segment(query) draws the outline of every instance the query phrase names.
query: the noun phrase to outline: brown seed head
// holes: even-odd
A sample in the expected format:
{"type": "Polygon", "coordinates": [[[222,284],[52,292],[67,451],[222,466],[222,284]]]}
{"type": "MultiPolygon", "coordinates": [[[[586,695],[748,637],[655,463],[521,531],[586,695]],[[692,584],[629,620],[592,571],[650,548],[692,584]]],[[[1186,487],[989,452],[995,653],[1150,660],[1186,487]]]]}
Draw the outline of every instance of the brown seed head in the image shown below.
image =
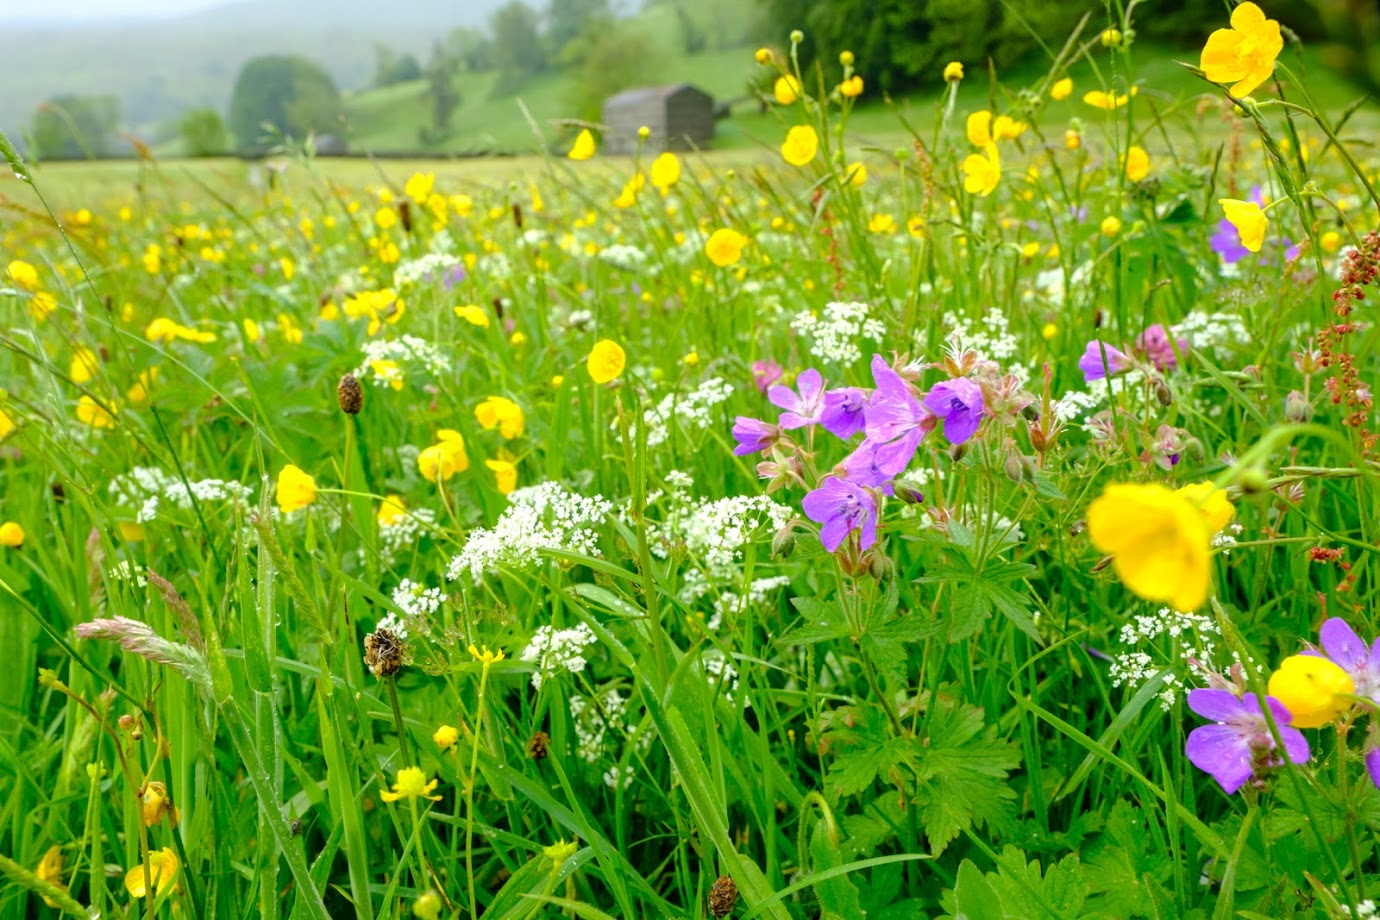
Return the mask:
{"type": "Polygon", "coordinates": [[[341,411],[348,415],[358,415],[362,409],[364,398],[363,390],[359,380],[352,374],[348,373],[341,377],[337,389],[337,397],[341,411]]]}
{"type": "Polygon", "coordinates": [[[402,667],[404,654],[404,647],[401,639],[390,630],[381,627],[364,637],[364,662],[376,678],[384,678],[396,675],[402,667]]]}
{"type": "Polygon", "coordinates": [[[532,736],[527,745],[527,753],[529,757],[534,760],[543,760],[549,755],[550,739],[546,732],[538,731],[532,736]]]}
{"type": "Polygon", "coordinates": [[[734,880],[728,876],[721,876],[714,882],[709,895],[709,911],[716,918],[722,918],[730,914],[735,907],[738,896],[738,891],[734,880]]]}

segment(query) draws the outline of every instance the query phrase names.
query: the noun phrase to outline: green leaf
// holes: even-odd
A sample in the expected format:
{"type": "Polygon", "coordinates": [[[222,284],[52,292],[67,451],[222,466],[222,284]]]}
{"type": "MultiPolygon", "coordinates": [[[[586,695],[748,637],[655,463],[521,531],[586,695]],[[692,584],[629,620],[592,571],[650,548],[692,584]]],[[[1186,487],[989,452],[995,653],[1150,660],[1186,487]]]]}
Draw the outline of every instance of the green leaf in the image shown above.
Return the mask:
{"type": "Polygon", "coordinates": [[[1007,846],[997,858],[997,874],[987,876],[1008,916],[1060,920],[1081,916],[1090,890],[1077,854],[1069,854],[1042,874],[1040,861],[1034,860],[1027,863],[1025,854],[1013,846],[1007,846]]]}
{"type": "MultiPolygon", "coordinates": [[[[824,876],[814,887],[821,909],[827,913],[832,912],[847,918],[859,918],[864,916],[857,887],[845,876],[824,876]]],[[[813,868],[816,873],[841,866],[843,861],[838,842],[829,834],[826,822],[820,820],[814,828],[810,849],[814,861],[813,868]]]]}
{"type": "Polygon", "coordinates": [[[936,856],[961,832],[978,824],[1001,830],[1012,824],[1011,803],[1016,794],[1004,780],[1019,763],[1016,744],[996,738],[995,728],[984,727],[982,709],[955,704],[950,707],[940,706],[931,717],[929,735],[918,749],[921,753],[920,785],[916,799],[921,808],[931,849],[936,856]]]}
{"type": "Polygon", "coordinates": [[[805,622],[780,637],[778,641],[787,645],[802,645],[848,637],[849,631],[842,609],[837,600],[825,601],[817,598],[803,597],[795,597],[790,600],[805,622]]]}
{"type": "Polygon", "coordinates": [[[972,861],[965,859],[960,865],[953,893],[952,920],[998,920],[1005,916],[1000,900],[991,885],[972,861]]]}

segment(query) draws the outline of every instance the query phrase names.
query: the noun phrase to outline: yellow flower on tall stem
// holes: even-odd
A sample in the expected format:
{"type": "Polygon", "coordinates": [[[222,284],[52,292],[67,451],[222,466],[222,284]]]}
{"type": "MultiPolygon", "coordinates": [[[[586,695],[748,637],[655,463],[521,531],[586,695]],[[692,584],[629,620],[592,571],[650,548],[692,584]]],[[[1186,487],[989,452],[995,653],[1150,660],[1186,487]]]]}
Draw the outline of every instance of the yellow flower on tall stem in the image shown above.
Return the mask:
{"type": "Polygon", "coordinates": [[[971,154],[963,160],[962,169],[965,174],[964,187],[967,192],[985,197],[991,194],[1000,182],[1001,172],[1000,159],[995,142],[985,146],[982,154],[971,154]]]}
{"type": "Polygon", "coordinates": [[[276,498],[281,510],[286,513],[299,510],[313,503],[315,499],[317,488],[314,478],[295,465],[289,464],[280,472],[276,487],[276,498]]]}
{"type": "Polygon", "coordinates": [[[1268,218],[1262,208],[1256,202],[1225,198],[1218,200],[1224,210],[1226,219],[1238,230],[1241,243],[1249,252],[1257,252],[1261,249],[1268,227],[1268,218]]]}
{"type": "Polygon", "coordinates": [[[133,898],[144,898],[148,893],[150,879],[154,885],[157,895],[161,895],[175,884],[177,875],[180,868],[180,862],[172,848],[165,848],[149,853],[147,870],[150,876],[146,876],[146,866],[142,863],[131,868],[125,875],[124,885],[133,898]]]}
{"type": "Polygon", "coordinates": [[[595,153],[595,140],[589,129],[581,129],[567,155],[570,160],[581,161],[590,159],[595,153]]]}
{"type": "Polygon", "coordinates": [[[589,354],[586,364],[587,370],[592,380],[597,384],[607,383],[619,377],[624,371],[626,360],[625,352],[618,343],[607,338],[596,343],[589,354]]]}
{"type": "Polygon", "coordinates": [[[405,799],[425,798],[431,801],[439,801],[441,797],[430,794],[439,783],[438,779],[427,780],[426,774],[418,767],[405,767],[398,771],[391,790],[384,790],[379,793],[382,800],[390,803],[405,799]]]}
{"type": "Polygon", "coordinates": [[[818,151],[818,136],[814,128],[808,125],[798,125],[790,128],[781,147],[781,153],[784,160],[792,166],[804,166],[811,162],[815,157],[818,151]]]}
{"type": "Polygon", "coordinates": [[[740,260],[742,251],[749,239],[742,234],[730,228],[719,228],[712,233],[705,244],[705,251],[710,260],[718,267],[725,267],[735,264],[740,260]]]}
{"type": "Polygon", "coordinates": [[[1194,612],[1206,602],[1210,585],[1211,536],[1208,520],[1195,502],[1161,484],[1111,484],[1087,509],[1087,533],[1096,549],[1113,556],[1112,566],[1126,587],[1145,600],[1169,604],[1180,612],[1194,612]]]}
{"type": "Polygon", "coordinates": [[[1232,83],[1230,94],[1239,97],[1248,95],[1273,75],[1276,60],[1284,45],[1279,22],[1267,18],[1259,6],[1249,0],[1235,7],[1230,18],[1231,28],[1215,30],[1210,36],[1201,54],[1200,68],[1207,79],[1218,84],[1232,83]]]}

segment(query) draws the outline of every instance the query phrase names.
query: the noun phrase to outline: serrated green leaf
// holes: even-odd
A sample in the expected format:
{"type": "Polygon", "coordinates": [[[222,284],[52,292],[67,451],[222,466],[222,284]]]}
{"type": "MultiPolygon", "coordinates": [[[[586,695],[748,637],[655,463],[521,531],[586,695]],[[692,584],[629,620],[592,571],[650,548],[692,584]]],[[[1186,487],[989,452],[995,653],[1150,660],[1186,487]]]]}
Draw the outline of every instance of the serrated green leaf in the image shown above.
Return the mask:
{"type": "Polygon", "coordinates": [[[990,884],[973,862],[966,859],[960,865],[953,891],[954,899],[953,920],[998,920],[1004,916],[1000,900],[990,884]]]}

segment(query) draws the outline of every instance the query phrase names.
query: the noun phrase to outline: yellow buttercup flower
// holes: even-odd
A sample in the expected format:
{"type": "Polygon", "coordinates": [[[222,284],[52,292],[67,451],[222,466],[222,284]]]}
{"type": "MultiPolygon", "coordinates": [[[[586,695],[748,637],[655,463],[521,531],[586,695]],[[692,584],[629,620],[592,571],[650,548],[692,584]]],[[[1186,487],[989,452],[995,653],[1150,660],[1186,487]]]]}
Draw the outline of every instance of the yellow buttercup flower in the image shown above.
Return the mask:
{"type": "Polygon", "coordinates": [[[146,827],[152,827],[160,823],[166,815],[170,818],[170,823],[175,826],[180,822],[180,813],[172,803],[164,783],[153,781],[145,784],[139,796],[143,820],[146,827]]]}
{"type": "Polygon", "coordinates": [[[867,182],[868,174],[865,164],[859,161],[849,163],[845,170],[845,179],[853,188],[860,188],[867,182]]]}
{"type": "Polygon", "coordinates": [[[1103,236],[1110,238],[1117,236],[1121,231],[1123,225],[1121,220],[1115,216],[1108,216],[1101,221],[1100,230],[1103,236]]]}
{"type": "Polygon", "coordinates": [[[1133,182],[1138,182],[1145,178],[1150,172],[1150,160],[1146,151],[1141,146],[1132,146],[1127,150],[1124,160],[1124,169],[1127,179],[1133,182]]]}
{"type": "Polygon", "coordinates": [[[0,525],[0,546],[8,548],[16,548],[22,545],[25,538],[25,534],[22,528],[17,522],[7,521],[0,525]]]}
{"type": "Polygon", "coordinates": [[[97,402],[91,396],[83,395],[78,400],[76,410],[76,416],[78,420],[94,428],[103,429],[115,428],[114,412],[97,402]]]}
{"type": "Polygon", "coordinates": [[[389,495],[381,502],[376,514],[376,519],[379,525],[388,526],[398,524],[406,515],[406,508],[400,496],[394,495],[389,495]]]}
{"type": "Polygon", "coordinates": [[[872,216],[869,221],[868,226],[868,231],[874,234],[887,235],[896,233],[897,227],[894,217],[890,214],[886,213],[881,213],[872,216]]]}
{"type": "Polygon", "coordinates": [[[681,176],[681,165],[677,156],[671,152],[664,152],[655,159],[650,168],[650,180],[653,186],[665,193],[678,182],[681,176]]]}
{"type": "Polygon", "coordinates": [[[998,140],[1012,140],[1018,138],[1029,126],[1024,122],[1016,120],[1006,115],[1000,115],[993,120],[991,129],[993,137],[998,140]]]}
{"type": "Polygon", "coordinates": [[[15,430],[16,425],[11,417],[2,409],[0,409],[0,440],[2,440],[15,430]]]}
{"type": "Polygon", "coordinates": [[[1058,80],[1051,86],[1050,93],[1051,98],[1058,102],[1068,98],[1071,94],[1073,90],[1073,81],[1069,77],[1065,77],[1058,80]]]}
{"type": "Polygon", "coordinates": [[[955,83],[964,79],[964,67],[962,62],[954,61],[947,64],[943,71],[943,79],[949,83],[955,83]]]}
{"type": "Polygon", "coordinates": [[[448,749],[456,744],[459,738],[459,733],[458,729],[452,726],[443,724],[433,734],[433,741],[443,750],[448,749]]]}
{"type": "Polygon", "coordinates": [[[985,110],[979,110],[970,114],[966,121],[966,134],[970,143],[978,147],[985,147],[993,143],[994,139],[992,133],[992,112],[985,110]]]}
{"type": "Polygon", "coordinates": [[[811,162],[816,156],[818,149],[818,137],[814,127],[807,125],[800,125],[790,128],[781,147],[781,153],[784,160],[792,166],[804,166],[811,162]]]}
{"type": "Polygon", "coordinates": [[[1228,499],[1226,491],[1218,488],[1209,481],[1204,481],[1183,486],[1176,490],[1176,494],[1193,503],[1201,513],[1210,533],[1215,534],[1223,530],[1231,521],[1235,515],[1235,508],[1228,499]]]}
{"type": "Polygon", "coordinates": [[[495,481],[496,487],[500,494],[507,495],[515,489],[517,484],[517,469],[516,464],[510,461],[501,459],[490,459],[485,461],[485,466],[495,474],[495,481]]]}
{"type": "Polygon", "coordinates": [[[1271,676],[1268,683],[1268,693],[1282,703],[1292,715],[1292,725],[1301,728],[1315,728],[1330,722],[1351,708],[1353,702],[1345,697],[1355,691],[1354,679],[1339,666],[1327,658],[1309,655],[1297,655],[1286,658],[1271,676]]]}
{"type": "Polygon", "coordinates": [[[460,318],[473,325],[485,328],[490,326],[489,314],[477,305],[470,304],[455,307],[454,312],[460,318]]]}
{"type": "Polygon", "coordinates": [[[276,487],[276,498],[282,512],[293,512],[314,503],[317,488],[314,478],[295,465],[289,464],[283,468],[278,477],[276,487]]]}
{"type": "Polygon", "coordinates": [[[1087,532],[1095,548],[1113,556],[1113,568],[1126,586],[1134,593],[1148,601],[1168,603],[1181,612],[1194,612],[1206,602],[1210,584],[1210,540],[1213,533],[1196,503],[1160,484],[1111,484],[1087,509],[1087,532]]]}
{"type": "Polygon", "coordinates": [[[522,436],[525,419],[523,411],[515,402],[501,396],[493,396],[486,399],[474,408],[476,420],[484,430],[491,430],[498,428],[504,439],[510,440],[522,436]]]}
{"type": "Polygon", "coordinates": [[[1138,94],[1138,87],[1132,87],[1128,93],[1118,95],[1096,90],[1086,93],[1082,99],[1085,103],[1102,110],[1112,110],[1122,107],[1133,97],[1138,94]]]}
{"type": "Polygon", "coordinates": [[[447,429],[440,429],[437,434],[438,442],[422,450],[418,456],[418,468],[423,477],[432,482],[443,482],[450,479],[453,475],[466,471],[470,465],[463,437],[458,431],[447,429]]]}
{"type": "Polygon", "coordinates": [[[587,160],[594,156],[596,148],[594,138],[589,129],[581,129],[567,155],[570,160],[581,161],[587,160]]]}
{"type": "Polygon", "coordinates": [[[384,206],[376,210],[374,217],[374,222],[377,227],[382,230],[389,230],[397,224],[398,218],[396,211],[392,207],[384,206]]]}
{"type": "Polygon", "coordinates": [[[586,364],[586,368],[592,380],[597,384],[608,383],[623,374],[626,362],[625,352],[619,344],[609,339],[605,339],[596,343],[589,354],[586,364]]]}
{"type": "Polygon", "coordinates": [[[39,282],[37,270],[32,264],[21,260],[13,260],[8,264],[7,273],[10,280],[14,285],[26,291],[32,292],[37,289],[39,282]]]}
{"type": "Polygon", "coordinates": [[[716,266],[725,267],[735,264],[740,260],[742,251],[748,241],[747,237],[730,228],[721,228],[714,231],[706,241],[705,250],[707,256],[716,266]]]}
{"type": "Polygon", "coordinates": [[[1238,230],[1242,244],[1248,251],[1258,252],[1262,246],[1268,227],[1268,218],[1261,207],[1254,202],[1223,198],[1218,200],[1224,209],[1226,219],[1238,230]]]}
{"type": "Polygon", "coordinates": [[[991,143],[985,146],[983,153],[970,155],[963,160],[962,169],[965,174],[964,187],[967,192],[985,197],[991,194],[1000,182],[1001,173],[1000,158],[995,144],[991,143]]]}
{"type": "Polygon", "coordinates": [[[413,174],[407,181],[404,188],[404,193],[415,202],[420,205],[427,203],[433,191],[435,183],[435,172],[429,172],[423,173],[419,172],[413,174]]]}
{"type": "Polygon", "coordinates": [[[398,771],[391,791],[385,790],[380,792],[381,799],[386,802],[395,802],[405,798],[424,798],[438,802],[442,796],[434,796],[430,794],[438,784],[439,780],[435,779],[428,781],[425,773],[419,767],[405,767],[398,771]]]}
{"type": "Polygon", "coordinates": [[[847,98],[855,98],[861,95],[864,89],[864,83],[863,78],[856,74],[840,83],[838,88],[841,95],[847,98]]]}
{"type": "Polygon", "coordinates": [[[1236,97],[1246,96],[1272,76],[1276,59],[1284,46],[1279,22],[1267,18],[1259,6],[1249,0],[1235,7],[1230,18],[1231,28],[1215,30],[1210,36],[1201,54],[1200,67],[1207,79],[1217,84],[1233,83],[1229,91],[1236,97]]]}
{"type": "Polygon", "coordinates": [[[474,659],[478,661],[486,667],[491,666],[505,659],[505,655],[501,649],[494,651],[490,651],[487,646],[478,647],[472,644],[468,647],[468,651],[474,659]]]}
{"type": "MultiPolygon", "coordinates": [[[[174,885],[180,867],[180,863],[174,851],[167,847],[150,853],[148,859],[148,867],[157,895],[161,895],[174,885]]],[[[140,863],[129,870],[125,875],[124,885],[133,898],[144,898],[148,893],[150,879],[146,878],[145,865],[140,863]]]]}
{"type": "Polygon", "coordinates": [[[40,290],[34,293],[29,302],[28,309],[31,315],[38,321],[44,321],[57,307],[57,300],[50,292],[40,290]]]}
{"type": "Polygon", "coordinates": [[[777,102],[782,105],[791,105],[801,96],[801,86],[798,80],[792,75],[784,75],[776,80],[773,89],[773,94],[777,102]]]}
{"type": "Polygon", "coordinates": [[[69,375],[74,383],[80,384],[89,381],[99,373],[100,367],[100,360],[94,351],[83,348],[74,352],[69,368],[69,375]]]}
{"type": "MultiPolygon", "coordinates": [[[[35,870],[34,876],[66,892],[67,886],[63,880],[62,872],[64,864],[64,858],[61,847],[53,844],[45,853],[35,870]]],[[[58,908],[60,903],[44,895],[43,899],[46,905],[51,908],[58,908]]]]}

